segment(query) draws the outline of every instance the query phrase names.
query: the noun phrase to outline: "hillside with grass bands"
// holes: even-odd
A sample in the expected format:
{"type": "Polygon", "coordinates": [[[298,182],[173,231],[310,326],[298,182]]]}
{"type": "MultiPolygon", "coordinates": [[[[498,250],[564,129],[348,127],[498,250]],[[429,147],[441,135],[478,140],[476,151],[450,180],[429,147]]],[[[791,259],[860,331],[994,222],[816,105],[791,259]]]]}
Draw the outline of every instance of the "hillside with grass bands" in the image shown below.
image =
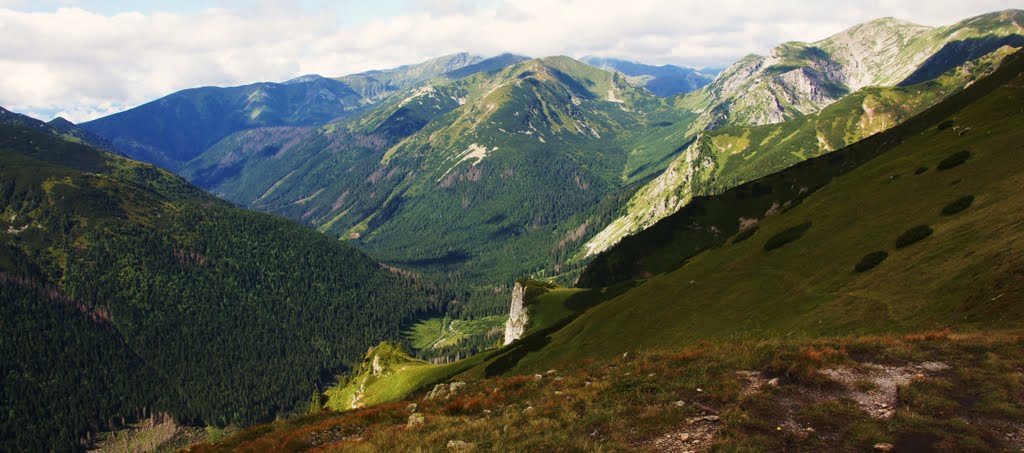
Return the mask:
{"type": "Polygon", "coordinates": [[[591,238],[576,259],[582,260],[608,248],[626,235],[645,229],[687,205],[693,197],[717,194],[809,159],[829,153],[896,126],[977,80],[993,72],[1007,56],[1017,51],[1019,47],[1004,46],[926,81],[911,85],[887,87],[866,87],[848,95],[816,112],[779,123],[755,126],[731,125],[701,133],[667,166],[666,170],[638,190],[625,205],[624,213],[591,238]]]}
{"type": "Polygon", "coordinates": [[[1023,60],[1018,52],[991,75],[888,132],[713,197],[697,198],[691,205],[594,260],[579,282],[596,288],[621,280],[644,279],[638,287],[593,309],[553,336],[551,344],[534,357],[537,369],[575,357],[615,354],[634,349],[713,339],[907,332],[956,326],[963,329],[1018,328],[1023,320],[1020,272],[1024,267],[1024,255],[1018,254],[1021,194],[1017,188],[1024,170],[1020,152],[1024,138],[1020,131],[1023,60]],[[872,269],[854,270],[866,256],[882,251],[888,256],[872,269]],[[928,233],[904,235],[925,225],[928,233]],[[946,207],[952,204],[967,206],[958,211],[946,207]]]}

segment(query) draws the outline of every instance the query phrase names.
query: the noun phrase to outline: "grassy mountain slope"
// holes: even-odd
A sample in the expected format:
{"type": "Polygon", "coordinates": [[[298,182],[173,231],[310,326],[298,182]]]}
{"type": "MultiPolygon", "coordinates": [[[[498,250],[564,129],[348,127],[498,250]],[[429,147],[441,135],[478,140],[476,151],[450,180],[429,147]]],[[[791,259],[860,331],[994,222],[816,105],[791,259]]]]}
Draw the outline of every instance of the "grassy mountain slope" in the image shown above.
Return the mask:
{"type": "Polygon", "coordinates": [[[354,113],[394,92],[481,60],[466,54],[454,54],[418,64],[382,71],[373,71],[333,79],[316,76],[307,76],[283,83],[261,83],[229,88],[207,87],[184,90],[129,110],[85,123],[81,127],[109,140],[130,157],[176,170],[185,162],[197,156],[222,139],[237,131],[258,127],[296,125],[317,125],[354,113]]]}
{"type": "MultiPolygon", "coordinates": [[[[1024,59],[1013,59],[993,74],[897,127],[839,151],[694,204],[606,254],[622,254],[630,245],[652,272],[660,261],[665,270],[626,284],[577,292],[560,299],[562,307],[580,307],[565,327],[553,331],[535,330],[511,346],[476,356],[481,362],[453,379],[467,381],[450,394],[417,393],[413,409],[407,402],[286,421],[243,432],[218,444],[197,446],[199,451],[290,449],[434,450],[472,448],[518,451],[558,448],[644,450],[697,449],[792,451],[814,450],[859,451],[892,447],[898,451],[963,450],[1013,450],[1021,448],[1024,386],[1019,378],[1024,286],[1019,276],[1024,266],[1020,185],[1024,180],[1021,98],[1024,94],[1024,59]],[[748,210],[757,213],[757,229],[743,235],[712,226],[736,223],[748,210]],[[488,368],[526,344],[528,350],[501,366],[497,376],[486,378],[488,368]],[[889,254],[872,269],[858,265],[877,250],[889,254]],[[907,238],[917,225],[928,225],[932,234],[907,238]],[[695,251],[668,265],[671,255],[696,247],[695,251]],[[694,238],[715,237],[713,247],[694,238]]],[[[535,304],[544,296],[540,290],[531,297],[535,304]]]]}
{"type": "Polygon", "coordinates": [[[536,360],[549,363],[577,354],[608,355],[631,349],[717,338],[900,332],[956,326],[967,329],[1020,327],[1022,287],[1014,276],[1023,264],[1013,245],[1021,240],[1013,226],[1021,221],[1017,185],[1021,177],[1019,108],[1024,60],[1016,58],[992,75],[892,131],[874,136],[833,155],[822,157],[716,196],[698,199],[692,205],[596,259],[580,282],[599,285],[624,278],[650,277],[635,289],[592,310],[553,337],[549,350],[564,356],[536,360]],[[917,244],[898,248],[897,237],[918,225],[928,225],[935,233],[917,244]],[[853,269],[863,257],[878,250],[889,254],[876,269],[861,273],[853,269]],[[967,195],[975,197],[966,210],[949,216],[942,213],[944,207],[967,195]],[[971,154],[963,165],[943,170],[940,163],[963,149],[971,154]],[[778,249],[766,250],[779,234],[795,239],[778,249]],[[782,232],[810,224],[802,235],[782,232]],[[735,234],[744,223],[752,234],[735,234]],[[963,111],[955,108],[973,100],[963,111]]]}
{"type": "Polygon", "coordinates": [[[795,164],[801,161],[827,153],[892,127],[993,71],[1006,56],[1017,49],[1005,46],[951,70],[940,76],[911,86],[891,87],[868,87],[849,95],[817,112],[780,123],[757,126],[731,126],[701,133],[668,167],[666,171],[638,191],[629,201],[625,213],[588,241],[584,253],[590,255],[604,250],[626,235],[646,228],[689,203],[693,196],[715,194],[795,164]]]}
{"type": "Polygon", "coordinates": [[[552,369],[538,376],[520,375],[467,382],[452,395],[417,394],[414,408],[409,401],[338,413],[329,412],[256,427],[215,443],[193,445],[189,451],[434,451],[468,450],[521,452],[542,450],[689,451],[872,451],[877,444],[888,443],[898,451],[961,450],[1016,450],[1022,446],[1018,438],[1023,407],[1015,398],[1022,390],[1013,368],[1021,366],[1021,335],[1009,333],[962,335],[937,332],[924,335],[703,343],[699,346],[633,353],[623,358],[594,360],[552,369]]]}
{"type": "Polygon", "coordinates": [[[188,422],[220,425],[261,421],[305,405],[311,387],[359,358],[365,348],[385,338],[401,338],[401,326],[431,306],[426,292],[416,283],[388,271],[361,252],[284,219],[232,208],[164,170],[102,151],[31,126],[32,119],[11,114],[0,125],[0,195],[4,207],[0,217],[0,294],[3,311],[3,383],[0,401],[0,450],[68,450],[87,443],[86,434],[114,428],[127,421],[162,412],[188,422]]]}

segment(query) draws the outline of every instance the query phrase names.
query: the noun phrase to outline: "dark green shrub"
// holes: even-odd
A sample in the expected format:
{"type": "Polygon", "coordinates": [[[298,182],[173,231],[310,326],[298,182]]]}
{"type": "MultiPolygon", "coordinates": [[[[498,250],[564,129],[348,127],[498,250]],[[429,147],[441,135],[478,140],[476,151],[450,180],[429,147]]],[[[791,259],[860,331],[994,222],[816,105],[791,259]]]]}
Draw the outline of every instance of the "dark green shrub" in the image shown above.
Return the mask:
{"type": "Polygon", "coordinates": [[[914,173],[915,175],[919,175],[925,173],[928,169],[929,168],[925,166],[921,166],[916,169],[914,173]]]}
{"type": "Polygon", "coordinates": [[[745,240],[749,238],[758,231],[759,227],[755,225],[748,228],[742,230],[737,233],[732,240],[732,244],[736,244],[745,240]]]}
{"type": "Polygon", "coordinates": [[[969,151],[965,150],[961,150],[954,153],[950,155],[939,163],[937,167],[940,170],[947,170],[958,166],[964,163],[971,155],[969,151]]]}
{"type": "Polygon", "coordinates": [[[775,235],[767,240],[764,246],[765,251],[771,251],[802,237],[811,226],[811,222],[808,222],[789,228],[775,235]]]}
{"type": "Polygon", "coordinates": [[[876,251],[866,255],[855,265],[854,270],[856,272],[864,272],[873,268],[882,262],[888,257],[888,253],[884,251],[876,251]]]}
{"type": "Polygon", "coordinates": [[[945,120],[938,124],[937,129],[940,130],[945,130],[950,128],[955,124],[953,120],[945,120]]]}
{"type": "Polygon", "coordinates": [[[926,225],[919,225],[907,230],[898,237],[895,244],[896,248],[902,248],[908,246],[926,238],[933,233],[933,229],[926,225]]]}
{"type": "Polygon", "coordinates": [[[971,206],[974,200],[974,195],[966,195],[946,205],[942,210],[942,215],[950,215],[955,214],[966,209],[971,206]]]}

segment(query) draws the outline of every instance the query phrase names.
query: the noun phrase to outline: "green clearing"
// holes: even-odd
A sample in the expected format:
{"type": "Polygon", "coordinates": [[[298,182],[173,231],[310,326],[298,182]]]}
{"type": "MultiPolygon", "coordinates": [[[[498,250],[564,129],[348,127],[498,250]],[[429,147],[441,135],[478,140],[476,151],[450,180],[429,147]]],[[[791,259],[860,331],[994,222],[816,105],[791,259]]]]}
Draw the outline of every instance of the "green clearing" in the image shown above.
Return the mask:
{"type": "Polygon", "coordinates": [[[469,320],[453,319],[446,317],[431,318],[423,320],[415,324],[405,332],[405,337],[410,340],[413,348],[419,350],[424,350],[454,346],[471,339],[488,338],[493,337],[496,330],[502,331],[507,316],[489,316],[482,318],[469,320]]]}

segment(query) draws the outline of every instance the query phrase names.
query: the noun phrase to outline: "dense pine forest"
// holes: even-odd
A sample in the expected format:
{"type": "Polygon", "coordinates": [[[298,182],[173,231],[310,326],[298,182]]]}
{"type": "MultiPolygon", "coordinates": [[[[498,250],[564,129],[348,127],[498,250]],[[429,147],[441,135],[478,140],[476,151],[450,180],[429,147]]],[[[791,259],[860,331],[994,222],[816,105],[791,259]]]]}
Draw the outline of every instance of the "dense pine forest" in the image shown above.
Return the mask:
{"type": "Polygon", "coordinates": [[[388,269],[353,248],[287,220],[234,208],[201,192],[167,172],[106,153],[52,134],[45,126],[25,120],[0,126],[0,202],[4,207],[0,265],[0,308],[5,332],[17,332],[0,344],[3,357],[0,396],[0,451],[67,450],[82,445],[89,435],[153,413],[169,413],[182,422],[213,425],[248,424],[305,409],[311,390],[332,380],[379,338],[401,338],[401,327],[422,313],[441,309],[435,301],[445,300],[430,285],[388,269]]]}

